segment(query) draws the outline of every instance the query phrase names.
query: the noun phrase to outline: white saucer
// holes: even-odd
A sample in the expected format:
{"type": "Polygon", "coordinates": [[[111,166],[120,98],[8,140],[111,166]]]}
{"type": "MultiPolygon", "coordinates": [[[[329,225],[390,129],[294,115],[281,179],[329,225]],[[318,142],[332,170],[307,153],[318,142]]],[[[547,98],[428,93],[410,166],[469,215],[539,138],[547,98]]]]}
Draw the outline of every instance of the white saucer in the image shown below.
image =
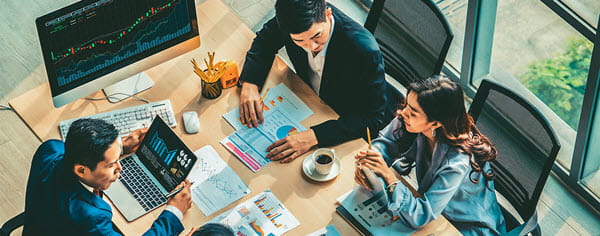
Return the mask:
{"type": "Polygon", "coordinates": [[[313,160],[312,155],[308,155],[304,160],[302,166],[303,173],[309,178],[314,181],[323,182],[331,180],[337,176],[340,173],[341,167],[339,159],[334,159],[334,163],[333,163],[330,171],[329,174],[325,175],[320,174],[316,171],[313,160]]]}

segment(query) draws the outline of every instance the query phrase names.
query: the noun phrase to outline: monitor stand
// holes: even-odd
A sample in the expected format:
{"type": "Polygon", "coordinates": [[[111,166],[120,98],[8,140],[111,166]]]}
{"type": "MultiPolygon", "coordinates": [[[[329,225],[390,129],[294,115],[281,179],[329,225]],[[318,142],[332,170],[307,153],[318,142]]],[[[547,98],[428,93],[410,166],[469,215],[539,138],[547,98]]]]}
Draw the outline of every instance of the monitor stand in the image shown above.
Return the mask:
{"type": "Polygon", "coordinates": [[[131,97],[127,95],[133,95],[150,88],[154,85],[153,80],[144,72],[142,72],[137,74],[126,79],[120,81],[103,89],[103,91],[107,98],[110,103],[116,103],[122,100],[126,99],[131,97]]]}

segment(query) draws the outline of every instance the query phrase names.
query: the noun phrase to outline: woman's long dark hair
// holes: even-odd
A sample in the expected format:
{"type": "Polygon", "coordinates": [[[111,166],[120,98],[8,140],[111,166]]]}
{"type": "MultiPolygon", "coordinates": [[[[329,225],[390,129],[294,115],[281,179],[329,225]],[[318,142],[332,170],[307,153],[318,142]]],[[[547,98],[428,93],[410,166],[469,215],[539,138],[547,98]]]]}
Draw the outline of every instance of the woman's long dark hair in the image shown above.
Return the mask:
{"type": "MultiPolygon", "coordinates": [[[[429,121],[435,121],[440,122],[442,126],[436,129],[435,138],[452,146],[459,147],[462,152],[474,156],[470,160],[472,169],[469,175],[472,183],[478,183],[477,179],[473,177],[473,173],[480,172],[483,174],[486,181],[493,179],[493,172],[487,173],[483,171],[486,162],[494,160],[497,156],[497,150],[488,138],[477,129],[471,116],[466,111],[464,103],[463,92],[459,84],[441,75],[435,75],[423,80],[419,80],[414,82],[409,85],[407,95],[412,91],[417,95],[417,101],[427,116],[429,121]]],[[[403,130],[405,134],[407,133],[403,125],[403,130]]]]}

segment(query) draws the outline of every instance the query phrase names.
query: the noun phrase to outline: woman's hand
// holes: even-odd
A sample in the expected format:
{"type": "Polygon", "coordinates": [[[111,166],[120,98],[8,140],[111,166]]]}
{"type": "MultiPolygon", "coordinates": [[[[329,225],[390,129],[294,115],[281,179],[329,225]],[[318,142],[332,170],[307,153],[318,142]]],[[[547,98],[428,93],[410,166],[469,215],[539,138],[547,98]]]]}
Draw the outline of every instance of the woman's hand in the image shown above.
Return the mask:
{"type": "MultiPolygon", "coordinates": [[[[388,185],[399,180],[394,173],[387,165],[381,154],[373,150],[369,150],[366,152],[361,151],[355,156],[357,167],[363,166],[372,170],[374,173],[383,178],[387,185],[388,185]]],[[[359,167],[356,172],[360,172],[361,176],[356,173],[355,174],[357,182],[363,186],[366,185],[359,183],[359,176],[362,180],[362,182],[366,183],[365,177],[359,167]]]]}
{"type": "Polygon", "coordinates": [[[367,189],[371,191],[372,191],[372,187],[368,183],[366,179],[366,177],[363,171],[361,166],[357,164],[355,172],[355,182],[367,189]]]}

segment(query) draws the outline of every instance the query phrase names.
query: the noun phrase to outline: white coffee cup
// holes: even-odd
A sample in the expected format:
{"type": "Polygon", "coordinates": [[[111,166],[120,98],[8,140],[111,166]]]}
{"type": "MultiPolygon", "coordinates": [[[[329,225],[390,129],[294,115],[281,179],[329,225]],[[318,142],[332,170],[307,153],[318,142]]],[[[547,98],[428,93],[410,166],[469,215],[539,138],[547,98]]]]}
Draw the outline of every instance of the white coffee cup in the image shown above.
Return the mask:
{"type": "Polygon", "coordinates": [[[335,154],[333,149],[323,148],[319,148],[313,153],[312,158],[315,168],[316,172],[322,175],[327,175],[330,171],[335,160],[335,154]]]}

